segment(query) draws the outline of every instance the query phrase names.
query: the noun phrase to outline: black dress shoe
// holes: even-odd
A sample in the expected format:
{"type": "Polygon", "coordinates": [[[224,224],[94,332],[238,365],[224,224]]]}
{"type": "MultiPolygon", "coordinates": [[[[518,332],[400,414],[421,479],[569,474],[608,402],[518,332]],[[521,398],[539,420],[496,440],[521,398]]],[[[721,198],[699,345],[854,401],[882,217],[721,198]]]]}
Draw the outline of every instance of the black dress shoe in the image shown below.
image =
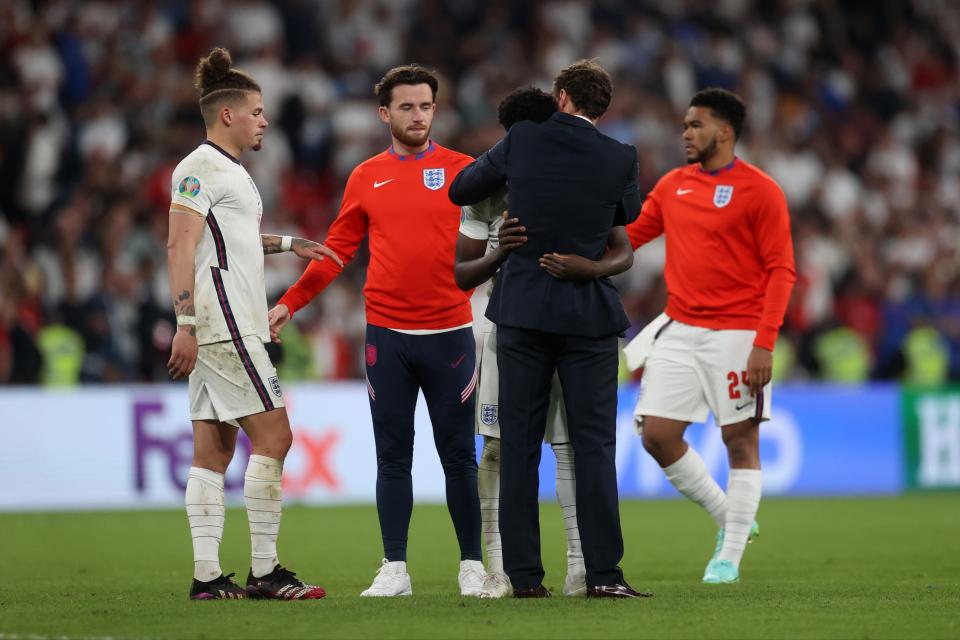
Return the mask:
{"type": "Polygon", "coordinates": [[[624,582],[615,584],[594,586],[589,586],[586,593],[587,597],[606,598],[633,598],[654,597],[653,593],[648,591],[640,592],[636,591],[624,582]]]}
{"type": "Polygon", "coordinates": [[[513,593],[513,597],[518,598],[544,598],[552,596],[551,592],[541,584],[535,587],[523,589],[514,588],[513,593]]]}

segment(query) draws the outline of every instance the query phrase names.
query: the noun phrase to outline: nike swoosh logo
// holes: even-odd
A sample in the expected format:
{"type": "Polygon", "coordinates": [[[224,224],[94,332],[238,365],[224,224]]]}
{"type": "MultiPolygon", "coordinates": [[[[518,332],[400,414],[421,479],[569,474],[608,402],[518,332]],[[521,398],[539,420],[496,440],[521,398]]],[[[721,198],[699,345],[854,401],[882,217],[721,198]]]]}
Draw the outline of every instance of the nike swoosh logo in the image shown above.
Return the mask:
{"type": "Polygon", "coordinates": [[[677,195],[680,196],[688,194],[693,192],[693,189],[680,189],[678,188],[676,192],[677,195]]]}
{"type": "Polygon", "coordinates": [[[735,410],[739,411],[749,406],[754,404],[755,401],[751,401],[741,405],[737,405],[735,406],[735,410]]]}
{"type": "Polygon", "coordinates": [[[374,189],[376,189],[391,182],[395,180],[396,179],[391,179],[381,182],[374,181],[374,189]]]}
{"type": "Polygon", "coordinates": [[[465,354],[462,354],[458,359],[450,364],[451,369],[452,368],[456,368],[462,363],[465,358],[465,354]]]}

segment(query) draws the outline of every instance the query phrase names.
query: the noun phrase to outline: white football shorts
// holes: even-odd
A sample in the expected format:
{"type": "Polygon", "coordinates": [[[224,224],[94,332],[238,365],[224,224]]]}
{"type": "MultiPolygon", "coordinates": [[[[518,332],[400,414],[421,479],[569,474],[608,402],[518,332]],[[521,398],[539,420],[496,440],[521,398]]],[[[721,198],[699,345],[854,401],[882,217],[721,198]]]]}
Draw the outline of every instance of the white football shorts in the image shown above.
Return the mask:
{"type": "Polygon", "coordinates": [[[261,339],[254,334],[235,341],[218,342],[199,346],[196,367],[189,377],[190,420],[221,421],[240,427],[236,419],[285,406],[276,371],[261,339]]]}
{"type": "MultiPolygon", "coordinates": [[[[480,371],[476,407],[476,433],[485,436],[500,438],[498,387],[499,379],[496,352],[496,325],[485,318],[481,328],[480,371]]],[[[554,444],[569,443],[569,439],[565,409],[559,377],[555,372],[551,385],[551,392],[547,412],[546,430],[544,439],[546,443],[554,444]]]]}
{"type": "Polygon", "coordinates": [[[757,397],[751,397],[746,379],[747,360],[752,349],[756,333],[751,330],[715,330],[693,326],[674,320],[661,327],[645,365],[640,386],[640,393],[635,413],[635,421],[638,434],[642,428],[642,416],[654,416],[687,422],[704,422],[711,411],[718,426],[733,424],[755,417],[763,421],[770,419],[772,384],[768,383],[757,397]]]}

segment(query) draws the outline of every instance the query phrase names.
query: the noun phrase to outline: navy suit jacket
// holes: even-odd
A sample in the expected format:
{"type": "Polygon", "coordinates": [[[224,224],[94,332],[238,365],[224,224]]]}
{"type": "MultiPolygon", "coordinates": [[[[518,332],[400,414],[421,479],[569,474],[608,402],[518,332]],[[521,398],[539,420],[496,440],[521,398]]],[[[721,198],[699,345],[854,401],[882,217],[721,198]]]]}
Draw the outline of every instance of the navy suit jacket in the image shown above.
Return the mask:
{"type": "Polygon", "coordinates": [[[459,206],[473,204],[493,194],[502,184],[509,184],[509,214],[526,227],[527,244],[513,251],[501,267],[485,315],[496,324],[585,337],[601,337],[622,333],[629,324],[617,291],[607,277],[580,284],[556,279],[538,265],[538,258],[547,253],[575,254],[595,260],[604,255],[611,226],[631,223],[639,214],[641,202],[637,181],[638,163],[636,150],[601,133],[586,119],[559,112],[543,123],[521,122],[514,125],[504,139],[460,172],[449,189],[449,198],[459,206]]]}

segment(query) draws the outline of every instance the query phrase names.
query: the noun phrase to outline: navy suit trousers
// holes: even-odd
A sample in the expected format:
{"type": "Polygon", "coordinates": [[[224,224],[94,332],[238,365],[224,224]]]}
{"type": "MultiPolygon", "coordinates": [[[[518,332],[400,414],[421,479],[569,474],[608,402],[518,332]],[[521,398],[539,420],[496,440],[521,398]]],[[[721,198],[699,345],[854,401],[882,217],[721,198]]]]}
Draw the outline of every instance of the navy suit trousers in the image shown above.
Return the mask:
{"type": "Polygon", "coordinates": [[[589,587],[623,582],[623,576],[618,564],[623,556],[623,542],[620,524],[615,463],[618,359],[617,336],[593,338],[552,333],[499,325],[497,340],[501,437],[500,527],[502,539],[504,567],[515,589],[531,588],[541,584],[544,574],[540,551],[538,490],[538,471],[552,377],[556,370],[562,385],[570,437],[575,454],[577,517],[589,587]]]}

